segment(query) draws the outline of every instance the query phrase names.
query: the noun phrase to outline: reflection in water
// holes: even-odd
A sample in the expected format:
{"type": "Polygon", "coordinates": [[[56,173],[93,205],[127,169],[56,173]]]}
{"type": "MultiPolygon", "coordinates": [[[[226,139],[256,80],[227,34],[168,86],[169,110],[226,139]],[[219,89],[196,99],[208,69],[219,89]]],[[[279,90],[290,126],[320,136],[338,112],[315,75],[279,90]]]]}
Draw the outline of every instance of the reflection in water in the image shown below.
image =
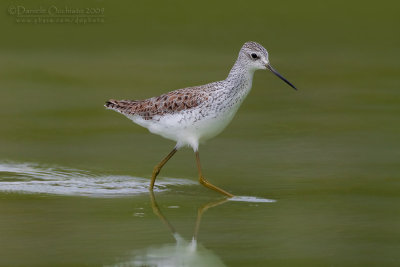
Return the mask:
{"type": "MultiPolygon", "coordinates": [[[[130,195],[148,193],[148,188],[149,180],[145,178],[128,176],[96,174],[86,171],[62,167],[44,166],[33,163],[20,163],[0,162],[0,191],[13,192],[54,194],[59,195],[71,195],[95,197],[120,197],[130,195]]],[[[166,190],[168,186],[183,185],[192,185],[198,183],[186,179],[168,178],[161,178],[155,189],[155,190],[160,191],[166,190]]]]}
{"type": "Polygon", "coordinates": [[[220,205],[228,201],[229,200],[225,199],[208,203],[199,208],[192,240],[188,241],[182,238],[162,213],[155,199],[154,193],[150,192],[152,207],[153,211],[169,229],[176,242],[172,244],[167,244],[155,247],[150,247],[146,249],[134,252],[135,256],[130,261],[124,262],[114,265],[115,266],[158,266],[162,267],[195,266],[207,266],[211,267],[218,266],[226,266],[219,257],[210,250],[205,248],[200,244],[197,241],[201,218],[204,212],[210,208],[220,205]]]}

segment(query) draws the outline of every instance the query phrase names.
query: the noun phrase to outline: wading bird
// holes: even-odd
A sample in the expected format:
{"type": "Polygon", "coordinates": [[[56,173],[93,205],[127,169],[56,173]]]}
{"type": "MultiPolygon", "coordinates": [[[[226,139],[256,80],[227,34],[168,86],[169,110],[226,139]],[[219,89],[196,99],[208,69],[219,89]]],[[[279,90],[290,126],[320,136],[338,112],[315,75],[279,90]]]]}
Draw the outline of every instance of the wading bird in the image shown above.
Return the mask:
{"type": "Polygon", "coordinates": [[[137,124],[146,128],[153,133],[176,142],[174,149],[154,168],[150,184],[150,190],[153,190],[155,180],[161,169],[172,156],[183,146],[191,146],[195,153],[200,183],[205,186],[229,197],[233,195],[207,181],[202,174],[198,148],[200,143],[217,135],[229,124],[243,101],[251,90],[254,71],[261,69],[268,69],[293,88],[297,90],[294,86],[274,69],[270,64],[267,49],[255,42],[246,42],[242,47],[235,63],[225,80],[214,82],[208,84],[180,89],[155,97],[143,100],[110,100],[106,102],[105,107],[121,113],[137,124]]]}

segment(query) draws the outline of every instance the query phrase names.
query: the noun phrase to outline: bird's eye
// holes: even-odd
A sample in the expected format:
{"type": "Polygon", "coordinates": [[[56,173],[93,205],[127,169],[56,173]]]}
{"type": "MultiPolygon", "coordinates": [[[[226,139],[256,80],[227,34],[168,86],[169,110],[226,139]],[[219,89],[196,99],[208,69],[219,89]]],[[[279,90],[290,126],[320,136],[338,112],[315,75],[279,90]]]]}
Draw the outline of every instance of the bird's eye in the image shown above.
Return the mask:
{"type": "Polygon", "coordinates": [[[255,53],[252,53],[251,56],[253,59],[257,59],[258,57],[259,56],[255,53]]]}

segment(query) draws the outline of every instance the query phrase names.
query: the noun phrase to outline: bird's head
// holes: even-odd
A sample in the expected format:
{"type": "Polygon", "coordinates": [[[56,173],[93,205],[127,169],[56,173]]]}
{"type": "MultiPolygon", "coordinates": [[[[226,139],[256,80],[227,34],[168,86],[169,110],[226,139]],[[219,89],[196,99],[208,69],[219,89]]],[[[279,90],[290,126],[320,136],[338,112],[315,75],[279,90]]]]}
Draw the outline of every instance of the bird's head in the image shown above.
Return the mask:
{"type": "Polygon", "coordinates": [[[268,54],[267,50],[262,46],[259,44],[255,42],[246,42],[242,47],[240,51],[239,57],[242,64],[244,66],[250,70],[254,71],[257,70],[261,69],[265,69],[268,67],[266,67],[269,63],[268,54]]]}
{"type": "Polygon", "coordinates": [[[268,54],[267,50],[261,45],[255,42],[250,41],[245,43],[242,47],[239,54],[239,58],[241,65],[251,71],[255,71],[261,69],[267,69],[269,70],[297,91],[297,88],[287,80],[272,67],[269,61],[268,54]]]}

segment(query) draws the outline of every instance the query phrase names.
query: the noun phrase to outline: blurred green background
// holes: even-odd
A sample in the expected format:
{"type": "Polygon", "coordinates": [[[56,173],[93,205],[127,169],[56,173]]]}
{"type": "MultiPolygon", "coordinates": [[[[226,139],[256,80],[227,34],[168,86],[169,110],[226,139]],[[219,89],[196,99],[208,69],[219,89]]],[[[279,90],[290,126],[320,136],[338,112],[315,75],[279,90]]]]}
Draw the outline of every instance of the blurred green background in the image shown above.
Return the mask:
{"type": "MultiPolygon", "coordinates": [[[[268,72],[257,71],[251,92],[233,121],[221,135],[200,147],[205,175],[210,181],[235,194],[278,199],[274,204],[229,203],[209,211],[207,221],[202,223],[201,242],[228,266],[305,265],[398,265],[399,258],[400,120],[400,21],[398,1],[54,1],[2,1],[0,56],[0,162],[30,162],[68,167],[100,173],[150,177],[153,166],[173,147],[173,143],[151,134],[120,115],[103,108],[104,101],[110,99],[144,99],[175,89],[225,79],[243,43],[250,40],[259,42],[269,50],[271,64],[298,88],[298,93],[268,72]],[[67,23],[44,24],[20,23],[9,8],[21,6],[27,9],[48,8],[53,5],[59,8],[104,8],[104,22],[83,24],[67,23]]],[[[129,198],[103,199],[3,192],[0,203],[0,265],[58,266],[81,265],[112,265],[128,251],[173,241],[151,210],[148,195],[129,198]],[[144,218],[132,217],[133,210],[137,205],[148,209],[144,218]]],[[[180,209],[168,210],[189,240],[197,207],[219,197],[199,186],[172,189],[160,196],[160,206],[182,205],[180,209]]],[[[163,170],[161,175],[197,180],[193,152],[187,149],[178,153],[163,170]]],[[[0,179],[8,177],[3,171],[0,179]]]]}

